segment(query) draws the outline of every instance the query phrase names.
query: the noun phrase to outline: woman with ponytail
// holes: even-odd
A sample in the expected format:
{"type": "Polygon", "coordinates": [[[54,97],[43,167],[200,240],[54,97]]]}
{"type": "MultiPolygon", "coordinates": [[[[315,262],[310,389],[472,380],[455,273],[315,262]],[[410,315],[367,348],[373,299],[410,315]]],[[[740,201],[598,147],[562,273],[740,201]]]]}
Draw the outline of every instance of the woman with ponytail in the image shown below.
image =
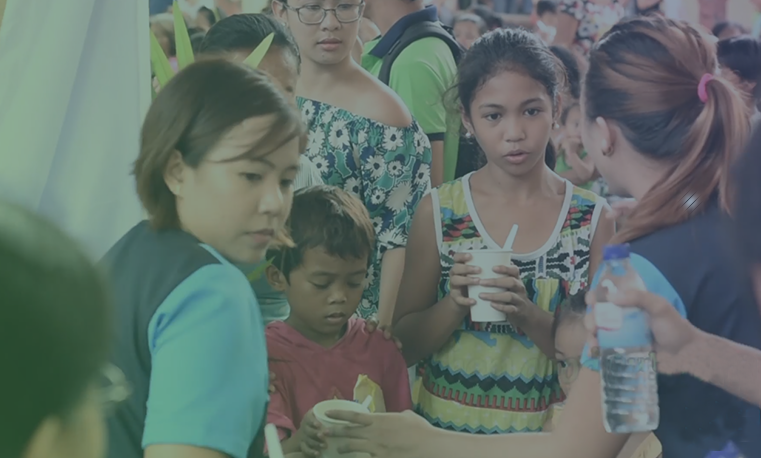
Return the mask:
{"type": "MultiPolygon", "coordinates": [[[[733,255],[728,215],[732,198],[728,188],[730,163],[746,141],[748,122],[743,100],[730,82],[718,76],[716,48],[710,37],[686,24],[658,17],[640,18],[614,26],[593,49],[582,101],[585,144],[599,171],[615,190],[635,198],[640,202],[615,240],[630,243],[632,262],[651,292],[660,295],[698,329],[753,348],[761,349],[761,322],[746,271],[733,255]]],[[[369,452],[375,458],[460,458],[465,456],[611,458],[621,450],[630,435],[606,433],[603,427],[599,362],[588,347],[582,356],[582,367],[556,429],[551,434],[480,437],[438,431],[413,415],[368,415],[341,413],[332,416],[364,425],[333,434],[355,439],[347,449],[369,452]]],[[[671,366],[671,373],[659,375],[660,424],[656,432],[666,458],[705,458],[714,451],[739,450],[733,457],[761,457],[761,413],[758,408],[722,390],[671,366]]]]}

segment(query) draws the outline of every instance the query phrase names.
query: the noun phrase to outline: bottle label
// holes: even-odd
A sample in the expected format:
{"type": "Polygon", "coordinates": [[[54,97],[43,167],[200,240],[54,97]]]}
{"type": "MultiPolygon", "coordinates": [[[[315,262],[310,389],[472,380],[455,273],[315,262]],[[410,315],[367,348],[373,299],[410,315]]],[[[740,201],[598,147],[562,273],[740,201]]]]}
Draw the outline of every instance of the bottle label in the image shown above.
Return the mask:
{"type": "Polygon", "coordinates": [[[611,303],[597,303],[594,310],[598,328],[597,336],[600,348],[630,348],[651,346],[652,342],[652,335],[650,330],[648,317],[646,313],[637,307],[620,307],[611,303]]]}

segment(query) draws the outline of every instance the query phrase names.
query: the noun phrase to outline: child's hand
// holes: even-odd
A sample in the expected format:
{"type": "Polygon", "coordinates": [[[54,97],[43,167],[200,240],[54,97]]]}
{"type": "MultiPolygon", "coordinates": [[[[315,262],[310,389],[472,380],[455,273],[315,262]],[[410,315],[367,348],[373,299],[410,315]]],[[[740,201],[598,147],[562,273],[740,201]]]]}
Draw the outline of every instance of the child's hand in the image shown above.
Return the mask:
{"type": "Polygon", "coordinates": [[[494,267],[494,271],[505,276],[497,278],[480,280],[480,284],[483,286],[493,287],[506,290],[504,292],[496,293],[485,293],[481,294],[481,298],[485,300],[491,301],[493,308],[505,313],[512,324],[518,327],[523,327],[534,319],[541,309],[537,306],[527,297],[525,286],[520,276],[519,270],[515,265],[509,266],[498,266],[494,267]]]}
{"type": "Polygon", "coordinates": [[[569,137],[571,136],[565,138],[562,145],[562,149],[566,155],[566,158],[573,160],[571,157],[574,156],[578,157],[581,152],[583,148],[583,143],[580,137],[569,137]]]}
{"type": "Polygon", "coordinates": [[[456,305],[460,306],[464,310],[468,310],[477,302],[473,299],[468,298],[468,285],[479,285],[479,279],[471,276],[479,274],[481,270],[479,267],[466,264],[473,258],[471,254],[463,252],[454,254],[454,264],[450,270],[450,290],[449,295],[456,305]]]}
{"type": "Polygon", "coordinates": [[[379,326],[378,320],[374,318],[368,318],[365,322],[365,332],[372,333],[379,329],[382,331],[385,340],[392,340],[395,344],[399,350],[402,350],[402,342],[392,335],[391,328],[390,326],[379,326]]]}
{"type": "Polygon", "coordinates": [[[276,376],[274,372],[270,372],[269,375],[269,383],[268,390],[269,394],[272,394],[276,392],[276,388],[274,384],[275,380],[276,380],[276,376]]]}
{"type": "Polygon", "coordinates": [[[306,457],[320,457],[323,450],[327,448],[327,444],[325,438],[325,428],[316,418],[311,410],[303,417],[298,434],[301,451],[306,457]]]}

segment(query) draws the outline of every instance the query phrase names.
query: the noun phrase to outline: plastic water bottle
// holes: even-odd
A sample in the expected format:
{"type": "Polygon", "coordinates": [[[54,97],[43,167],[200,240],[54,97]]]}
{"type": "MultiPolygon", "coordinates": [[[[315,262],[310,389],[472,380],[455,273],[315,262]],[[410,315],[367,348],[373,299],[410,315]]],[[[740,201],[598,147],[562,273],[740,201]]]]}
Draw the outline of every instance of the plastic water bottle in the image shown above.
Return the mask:
{"type": "Polygon", "coordinates": [[[643,281],[631,264],[628,245],[612,245],[605,247],[603,268],[595,294],[596,298],[595,317],[597,322],[601,372],[603,419],[606,431],[613,433],[630,433],[656,430],[659,423],[659,410],[655,358],[652,348],[652,339],[647,314],[637,307],[619,307],[607,299],[610,293],[646,289],[643,281]]]}

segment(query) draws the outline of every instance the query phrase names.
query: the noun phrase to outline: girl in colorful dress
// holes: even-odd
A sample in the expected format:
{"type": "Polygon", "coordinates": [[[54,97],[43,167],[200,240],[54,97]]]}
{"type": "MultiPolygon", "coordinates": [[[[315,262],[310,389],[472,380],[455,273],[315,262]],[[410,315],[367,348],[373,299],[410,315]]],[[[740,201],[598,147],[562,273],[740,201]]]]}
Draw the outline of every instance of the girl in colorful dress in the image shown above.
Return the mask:
{"type": "Polygon", "coordinates": [[[431,143],[398,96],[364,70],[352,58],[351,53],[357,37],[364,6],[361,0],[328,0],[318,3],[311,0],[283,0],[273,2],[273,11],[290,29],[301,51],[302,71],[296,91],[299,105],[309,125],[308,156],[319,170],[325,183],[340,187],[359,196],[367,208],[373,221],[377,238],[363,298],[357,313],[365,319],[377,313],[382,324],[390,323],[404,263],[404,255],[412,214],[421,198],[430,188],[431,143]]]}
{"type": "Polygon", "coordinates": [[[414,219],[395,319],[396,329],[409,364],[425,359],[415,391],[416,408],[431,424],[450,430],[482,434],[541,431],[552,405],[563,400],[555,366],[551,327],[556,307],[570,295],[588,286],[590,272],[603,245],[613,234],[613,224],[605,217],[605,201],[591,192],[577,187],[556,175],[544,159],[555,155],[550,138],[558,114],[562,67],[538,37],[524,30],[497,30],[486,35],[473,45],[460,65],[457,88],[463,111],[463,122],[483,151],[487,164],[482,169],[440,187],[424,198],[414,219]],[[467,275],[479,273],[476,267],[468,265],[468,250],[501,249],[514,223],[520,226],[514,248],[513,265],[495,268],[504,276],[493,285],[507,290],[503,293],[483,297],[508,314],[507,323],[473,323],[468,311],[474,300],[466,297],[466,287],[479,281],[467,275]]]}

